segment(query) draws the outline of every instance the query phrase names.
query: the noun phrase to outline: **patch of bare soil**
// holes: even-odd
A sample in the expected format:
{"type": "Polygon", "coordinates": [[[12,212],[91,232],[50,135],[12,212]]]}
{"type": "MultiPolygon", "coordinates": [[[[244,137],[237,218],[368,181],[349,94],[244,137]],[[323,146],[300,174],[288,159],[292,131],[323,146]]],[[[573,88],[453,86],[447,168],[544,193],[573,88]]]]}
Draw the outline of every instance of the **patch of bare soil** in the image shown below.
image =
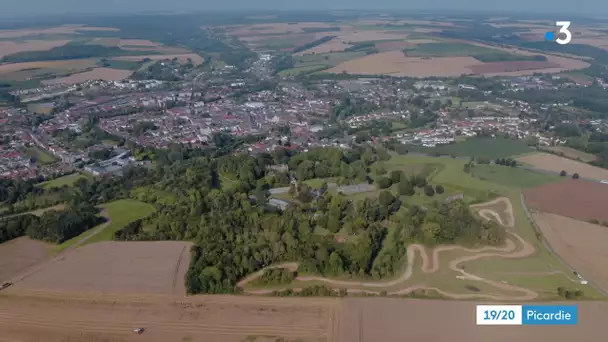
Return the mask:
{"type": "Polygon", "coordinates": [[[37,264],[38,264],[45,260],[49,257],[49,245],[42,242],[30,239],[26,237],[22,237],[0,244],[0,283],[7,281],[18,274],[37,264]]]}

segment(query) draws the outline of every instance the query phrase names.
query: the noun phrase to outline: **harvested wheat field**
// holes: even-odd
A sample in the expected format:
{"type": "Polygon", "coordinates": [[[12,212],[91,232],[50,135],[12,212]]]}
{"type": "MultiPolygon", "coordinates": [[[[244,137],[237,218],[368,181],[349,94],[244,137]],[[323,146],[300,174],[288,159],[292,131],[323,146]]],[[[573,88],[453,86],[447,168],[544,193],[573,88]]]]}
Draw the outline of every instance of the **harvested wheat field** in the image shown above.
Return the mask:
{"type": "Polygon", "coordinates": [[[338,336],[339,308],[337,299],[244,297],[240,296],[204,296],[186,297],[142,295],[131,296],[103,295],[88,296],[79,294],[33,293],[14,291],[10,289],[7,294],[0,297],[0,341],[37,341],[52,342],[79,341],[83,342],[98,341],[126,342],[131,341],[166,342],[170,341],[241,342],[245,341],[274,342],[280,340],[287,342],[317,342],[322,341],[339,342],[338,336]],[[133,329],[143,327],[146,331],[140,336],[133,333],[133,329]]]}
{"type": "Polygon", "coordinates": [[[540,186],[535,188],[525,190],[524,194],[527,205],[532,208],[542,212],[551,213],[585,221],[596,220],[600,222],[608,222],[608,210],[606,210],[606,203],[608,203],[608,184],[604,184],[588,181],[567,179],[563,181],[540,186]]]}
{"type": "Polygon", "coordinates": [[[569,176],[577,172],[580,177],[599,180],[608,180],[608,170],[580,162],[555,155],[546,153],[539,153],[535,154],[524,156],[517,159],[524,164],[528,164],[536,168],[559,173],[563,170],[567,172],[569,176]]]}
{"type": "Polygon", "coordinates": [[[597,158],[595,155],[587,153],[565,146],[553,146],[551,147],[546,147],[546,149],[555,153],[562,154],[566,157],[572,159],[579,159],[584,162],[591,162],[597,160],[597,158]]]}
{"type": "Polygon", "coordinates": [[[433,300],[402,300],[387,298],[355,298],[346,300],[343,306],[342,342],[391,342],[416,341],[449,342],[459,341],[474,342],[537,342],[541,341],[566,342],[577,340],[599,341],[604,339],[605,322],[608,317],[608,302],[592,302],[568,303],[578,305],[579,323],[573,326],[550,327],[528,326],[511,327],[507,326],[475,326],[475,305],[483,303],[433,300]]]}
{"type": "Polygon", "coordinates": [[[77,31],[118,31],[120,30],[115,28],[99,27],[89,27],[82,25],[62,25],[62,26],[43,29],[32,29],[10,30],[0,30],[0,38],[16,38],[39,35],[50,35],[73,34],[77,34],[77,31]]]}
{"type": "Polygon", "coordinates": [[[50,69],[64,70],[69,71],[80,70],[95,66],[97,61],[96,59],[79,59],[77,60],[47,61],[31,62],[18,63],[6,64],[0,64],[0,74],[15,72],[31,69],[41,68],[50,69]]]}
{"type": "Polygon", "coordinates": [[[608,269],[605,264],[608,259],[608,251],[605,246],[608,245],[608,230],[606,227],[581,221],[566,217],[548,213],[532,213],[533,217],[548,242],[556,253],[571,267],[581,274],[584,278],[589,280],[605,291],[608,291],[608,269]]]}
{"type": "Polygon", "coordinates": [[[187,62],[188,58],[192,60],[193,64],[197,65],[201,64],[204,60],[200,55],[192,53],[187,54],[178,54],[156,55],[132,56],[120,56],[113,59],[123,60],[136,61],[141,61],[147,58],[154,61],[171,60],[174,58],[177,58],[179,62],[183,63],[187,62]]]}
{"type": "Polygon", "coordinates": [[[22,237],[0,244],[0,284],[8,280],[31,267],[43,261],[49,257],[49,245],[39,241],[32,240],[26,237],[22,237]]]}
{"type": "Polygon", "coordinates": [[[185,294],[184,278],[189,264],[189,242],[163,241],[161,242],[102,242],[88,245],[74,250],[48,263],[14,285],[17,289],[52,291],[79,292],[92,292],[178,294],[185,294]]]}
{"type": "Polygon", "coordinates": [[[95,68],[91,70],[86,72],[73,74],[66,77],[42,81],[42,83],[46,85],[59,84],[65,84],[69,85],[82,83],[91,80],[95,80],[99,79],[109,81],[118,81],[126,78],[130,76],[132,72],[128,70],[115,69],[111,68],[95,68]]]}
{"type": "Polygon", "coordinates": [[[8,55],[20,52],[33,51],[42,51],[52,49],[52,48],[64,45],[71,41],[67,40],[51,40],[47,41],[41,40],[29,40],[31,41],[22,42],[0,41],[0,58],[8,55]]]}

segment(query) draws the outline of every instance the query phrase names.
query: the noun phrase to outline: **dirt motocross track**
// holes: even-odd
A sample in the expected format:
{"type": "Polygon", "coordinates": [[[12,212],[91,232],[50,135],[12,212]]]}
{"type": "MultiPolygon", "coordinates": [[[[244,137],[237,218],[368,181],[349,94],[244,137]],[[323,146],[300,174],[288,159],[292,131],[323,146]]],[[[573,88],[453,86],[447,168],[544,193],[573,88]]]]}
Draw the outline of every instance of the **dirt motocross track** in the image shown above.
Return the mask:
{"type": "MultiPolygon", "coordinates": [[[[426,274],[436,273],[440,267],[440,252],[459,250],[475,254],[458,258],[450,261],[448,265],[449,269],[460,274],[463,278],[479,281],[503,290],[521,293],[520,295],[511,296],[480,294],[462,294],[450,293],[434,287],[430,287],[423,284],[412,285],[396,291],[386,292],[390,295],[405,295],[417,290],[426,289],[435,291],[446,297],[456,299],[464,299],[483,298],[495,300],[508,300],[517,301],[532,300],[538,297],[537,293],[528,289],[500,282],[485,279],[466,272],[459,267],[460,264],[478,259],[497,256],[512,259],[528,257],[535,252],[535,248],[518,235],[508,229],[513,227],[515,222],[512,205],[507,198],[502,197],[490,202],[472,206],[484,218],[489,220],[494,219],[507,228],[508,238],[504,246],[500,247],[484,247],[476,249],[470,249],[455,245],[447,245],[436,247],[431,252],[427,252],[427,248],[418,244],[409,244],[407,251],[407,263],[406,268],[400,277],[394,280],[383,282],[369,282],[345,281],[313,276],[298,276],[297,280],[306,282],[307,281],[323,282],[339,287],[348,288],[349,293],[360,292],[375,293],[385,288],[394,287],[407,282],[413,274],[417,253],[422,259],[421,271],[426,274]],[[493,210],[492,205],[503,204],[505,209],[502,214],[493,210]],[[354,289],[350,287],[363,287],[380,289],[376,291],[354,289]]],[[[261,270],[240,281],[237,286],[243,287],[253,280],[261,276],[265,270],[261,270]]],[[[293,262],[270,266],[274,268],[287,268],[294,271],[298,269],[299,263],[293,262]]],[[[246,292],[252,294],[271,294],[274,290],[262,289],[258,290],[247,289],[246,292]]]]}

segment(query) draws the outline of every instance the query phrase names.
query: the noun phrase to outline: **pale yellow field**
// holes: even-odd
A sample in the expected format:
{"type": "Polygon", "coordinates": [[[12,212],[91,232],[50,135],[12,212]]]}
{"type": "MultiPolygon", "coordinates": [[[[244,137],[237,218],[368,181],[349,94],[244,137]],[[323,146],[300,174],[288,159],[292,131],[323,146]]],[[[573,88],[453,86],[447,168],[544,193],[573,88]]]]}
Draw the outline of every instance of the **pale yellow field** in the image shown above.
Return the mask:
{"type": "Polygon", "coordinates": [[[589,178],[599,180],[608,180],[608,170],[580,162],[547,153],[539,153],[518,158],[519,161],[523,163],[528,164],[540,169],[556,172],[566,171],[570,175],[577,173],[583,178],[589,178]]]}

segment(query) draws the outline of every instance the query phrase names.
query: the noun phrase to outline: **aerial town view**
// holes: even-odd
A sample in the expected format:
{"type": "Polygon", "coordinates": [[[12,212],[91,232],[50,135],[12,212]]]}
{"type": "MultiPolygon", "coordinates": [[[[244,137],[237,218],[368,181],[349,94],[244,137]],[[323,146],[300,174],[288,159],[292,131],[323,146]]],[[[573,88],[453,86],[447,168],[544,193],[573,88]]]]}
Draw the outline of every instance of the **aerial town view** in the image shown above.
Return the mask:
{"type": "Polygon", "coordinates": [[[400,9],[348,10],[337,0],[330,10],[275,9],[264,0],[256,10],[212,11],[202,7],[171,11],[166,6],[187,6],[188,1],[150,1],[151,7],[110,10],[50,8],[40,0],[27,0],[39,12],[27,15],[24,3],[0,18],[0,342],[121,341],[289,342],[514,341],[602,341],[608,312],[608,210],[608,19],[579,15],[561,18],[546,14],[502,14],[468,0],[461,11],[437,13],[400,9]],[[481,325],[567,325],[560,327],[481,327],[481,325]]]}

